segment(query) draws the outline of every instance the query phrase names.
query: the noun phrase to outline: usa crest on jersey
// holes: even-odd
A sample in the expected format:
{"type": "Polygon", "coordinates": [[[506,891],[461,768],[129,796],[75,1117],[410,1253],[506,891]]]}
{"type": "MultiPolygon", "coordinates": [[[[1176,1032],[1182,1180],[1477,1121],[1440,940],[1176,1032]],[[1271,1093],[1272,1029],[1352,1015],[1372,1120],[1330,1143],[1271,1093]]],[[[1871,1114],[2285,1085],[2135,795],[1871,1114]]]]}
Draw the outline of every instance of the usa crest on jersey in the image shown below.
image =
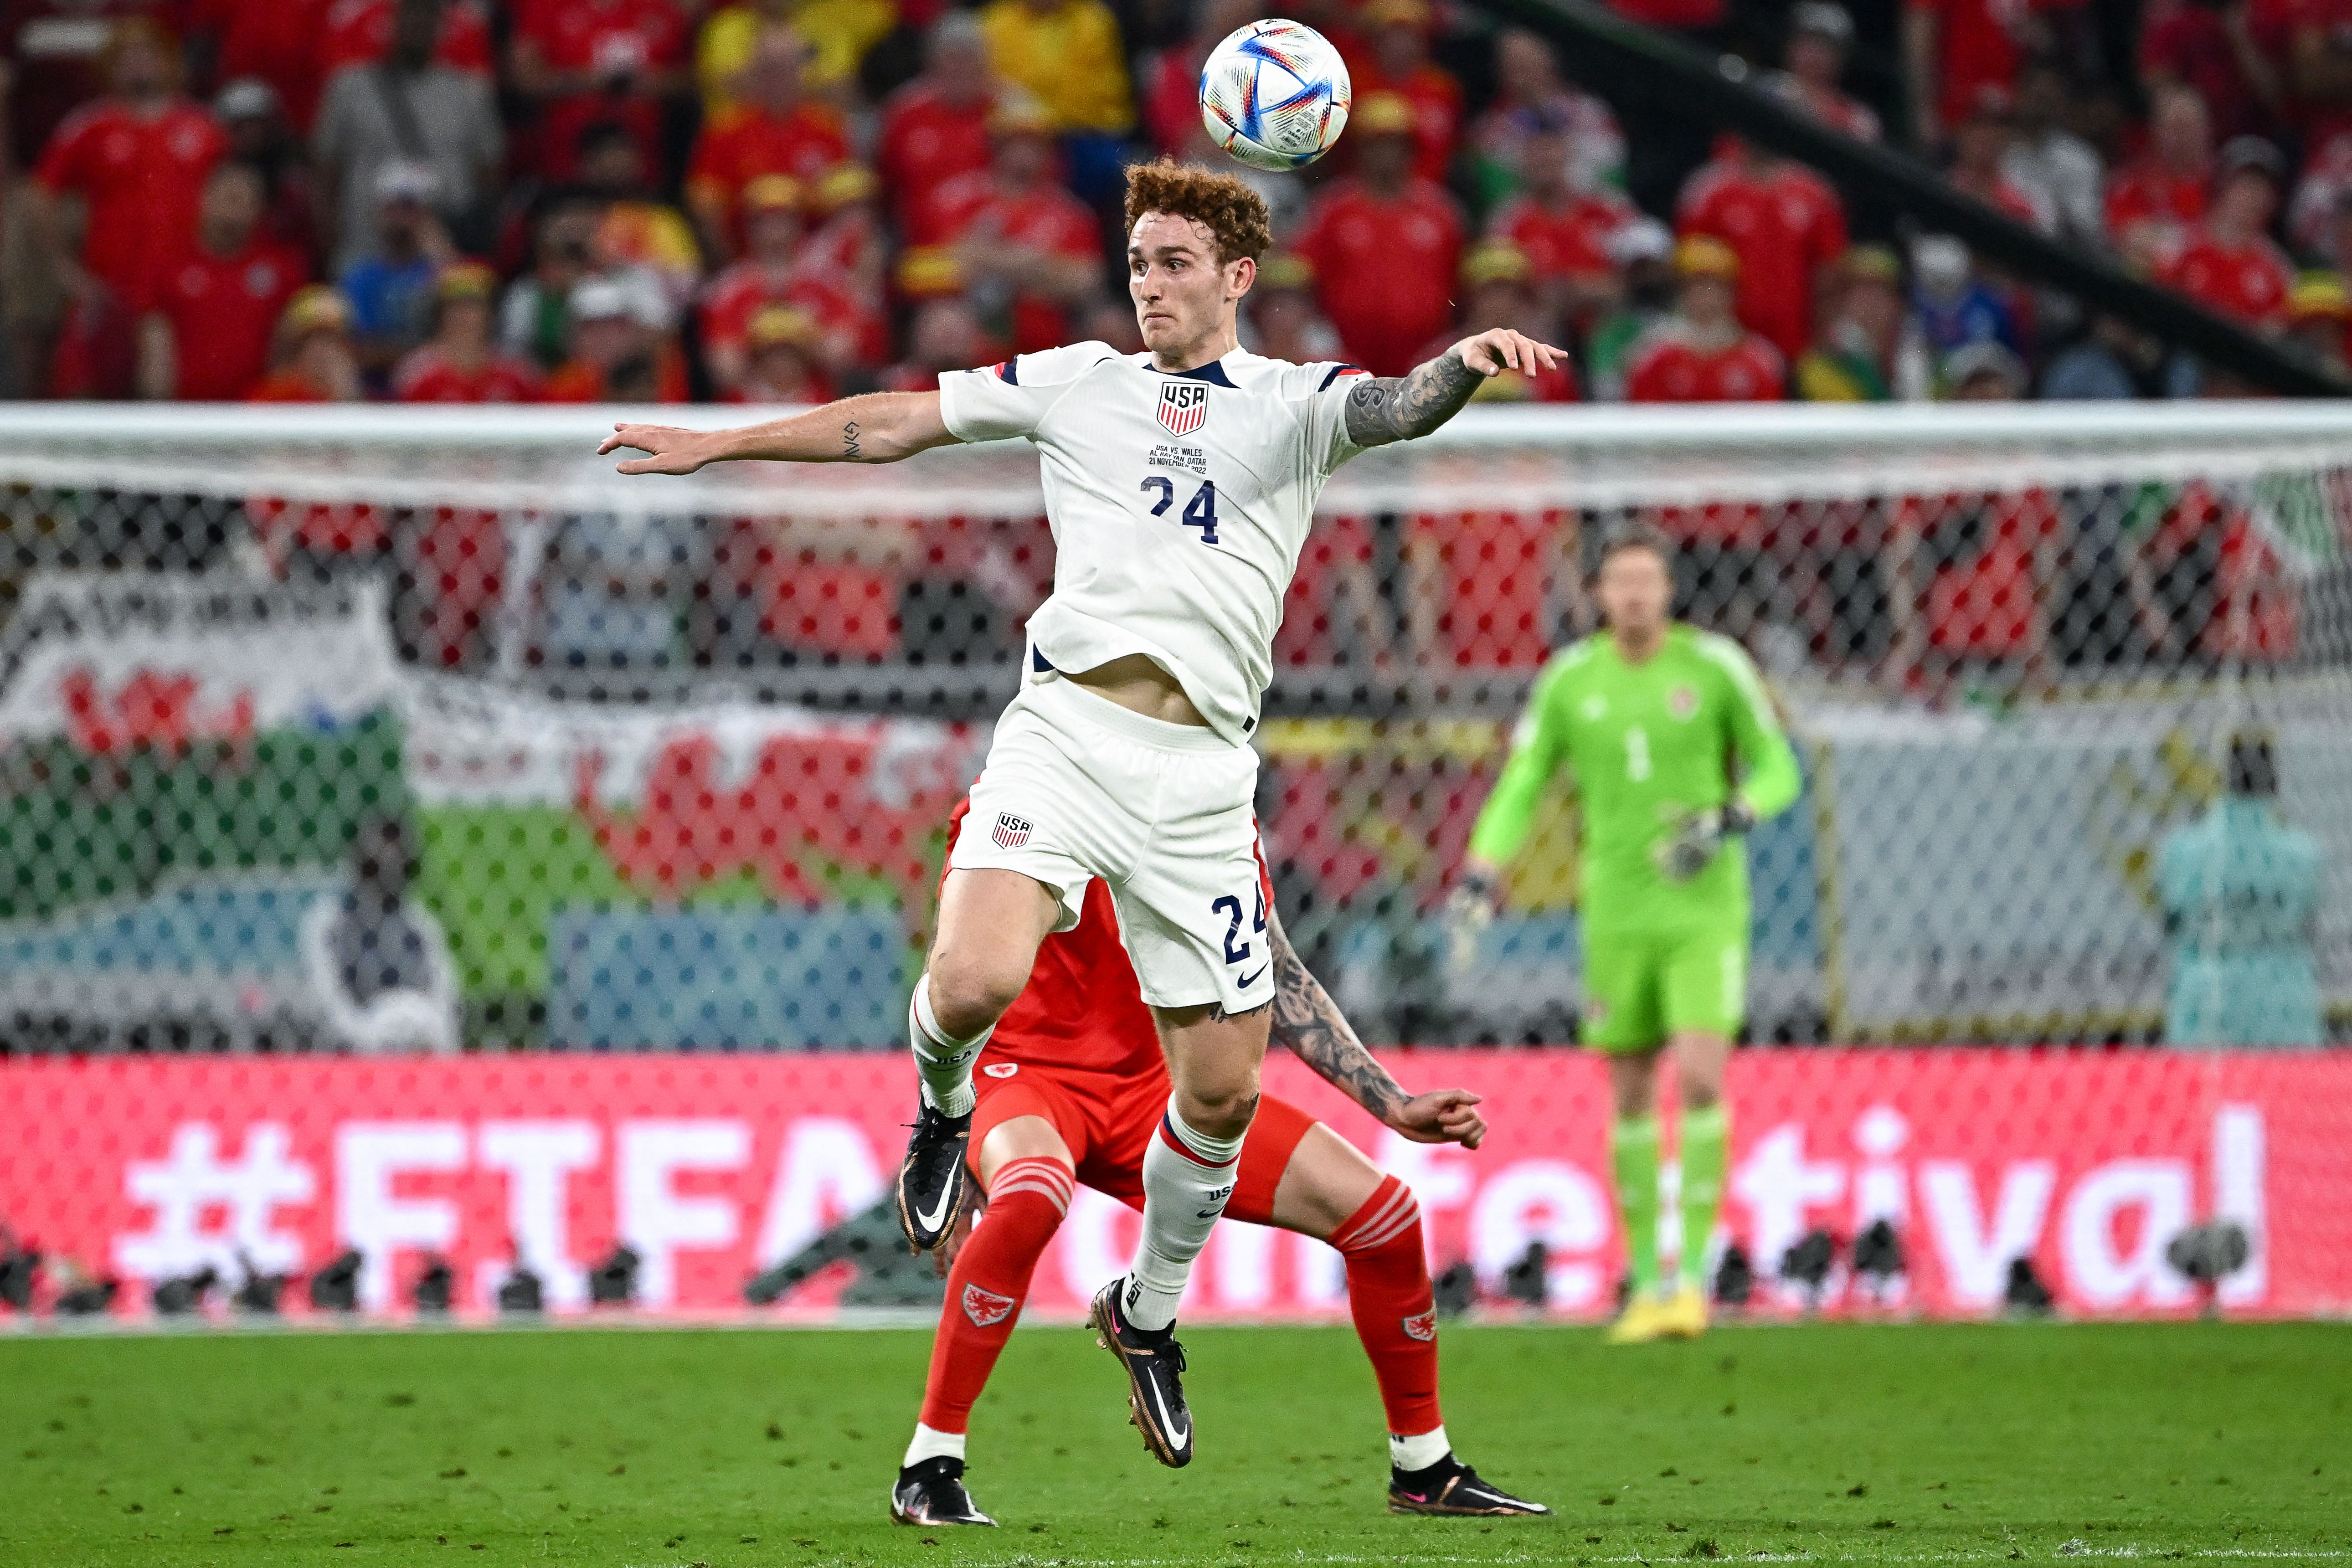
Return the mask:
{"type": "Polygon", "coordinates": [[[1187,436],[1196,431],[1204,424],[1209,388],[1205,383],[1188,380],[1171,381],[1162,387],[1157,411],[1158,422],[1175,436],[1187,436]]]}
{"type": "Polygon", "coordinates": [[[1028,841],[1033,825],[1026,819],[1009,813],[1001,813],[992,834],[994,843],[1005,849],[1020,848],[1028,841]]]}

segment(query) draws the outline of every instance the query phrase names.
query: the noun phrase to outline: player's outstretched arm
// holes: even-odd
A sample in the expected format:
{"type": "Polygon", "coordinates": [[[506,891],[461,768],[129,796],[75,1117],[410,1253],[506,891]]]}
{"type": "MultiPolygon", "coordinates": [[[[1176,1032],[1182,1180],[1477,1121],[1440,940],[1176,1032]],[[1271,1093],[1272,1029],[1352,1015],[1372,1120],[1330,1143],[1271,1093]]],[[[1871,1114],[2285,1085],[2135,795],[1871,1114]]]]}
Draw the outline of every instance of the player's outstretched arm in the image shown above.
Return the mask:
{"type": "Polygon", "coordinates": [[[1383,1123],[1415,1142],[1458,1142],[1475,1151],[1483,1140],[1486,1125],[1475,1108],[1481,1097],[1464,1089],[1444,1089],[1412,1097],[1370,1054],[1330,997],[1291,947],[1276,911],[1269,910],[1268,936],[1276,986],[1271,1027],[1271,1037],[1383,1123]]]}
{"type": "Polygon", "coordinates": [[[1557,365],[1565,358],[1562,351],[1507,328],[1497,328],[1466,338],[1403,377],[1375,378],[1357,383],[1349,394],[1346,412],[1348,436],[1357,446],[1370,447],[1427,435],[1441,426],[1467,404],[1482,381],[1510,369],[1531,374],[1557,365]]]}
{"type": "Polygon", "coordinates": [[[843,399],[769,424],[708,432],[650,425],[619,424],[599,447],[600,455],[625,449],[648,454],[617,465],[622,474],[688,475],[712,462],[750,459],[805,462],[890,462],[957,440],[945,425],[938,392],[876,393],[843,399]]]}

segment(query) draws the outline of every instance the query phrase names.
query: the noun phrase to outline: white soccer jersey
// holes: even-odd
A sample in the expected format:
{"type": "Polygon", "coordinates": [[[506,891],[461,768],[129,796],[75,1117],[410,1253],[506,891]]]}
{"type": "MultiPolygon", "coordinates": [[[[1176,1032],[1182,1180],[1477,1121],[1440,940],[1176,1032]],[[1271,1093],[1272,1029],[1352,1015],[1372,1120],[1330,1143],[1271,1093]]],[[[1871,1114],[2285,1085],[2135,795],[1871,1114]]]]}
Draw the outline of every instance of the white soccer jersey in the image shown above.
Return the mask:
{"type": "Polygon", "coordinates": [[[1272,667],[1272,644],[1320,489],[1337,467],[1360,450],[1346,434],[1345,399],[1360,370],[1336,363],[1297,365],[1237,350],[1197,370],[1172,375],[1094,342],[940,377],[945,426],[962,441],[1027,437],[1040,449],[1047,515],[1057,547],[1054,592],[1028,623],[1034,653],[1055,669],[1079,671],[1139,653],[1166,668],[1218,735],[1239,746],[1254,732],[1272,667]]]}

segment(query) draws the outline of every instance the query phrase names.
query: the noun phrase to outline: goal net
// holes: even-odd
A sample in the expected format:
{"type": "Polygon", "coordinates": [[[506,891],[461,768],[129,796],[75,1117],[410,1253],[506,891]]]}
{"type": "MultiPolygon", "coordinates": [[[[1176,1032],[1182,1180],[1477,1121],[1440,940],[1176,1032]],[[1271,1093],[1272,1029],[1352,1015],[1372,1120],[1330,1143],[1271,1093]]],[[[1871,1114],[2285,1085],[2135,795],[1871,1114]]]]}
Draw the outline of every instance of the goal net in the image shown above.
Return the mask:
{"type": "MultiPolygon", "coordinates": [[[[0,414],[0,522],[9,544],[0,632],[0,1026],[11,1049],[320,1045],[724,1048],[895,1046],[929,912],[945,816],[979,765],[1054,566],[1033,454],[1023,446],[950,448],[892,468],[740,466],[684,479],[620,479],[592,449],[613,410],[138,409],[21,405],[0,414]],[[406,1011],[371,1005],[386,986],[422,996],[406,1011]],[[361,919],[372,889],[398,918],[361,919]]],[[[2321,405],[1471,410],[1436,438],[1359,458],[1331,484],[1288,599],[1267,706],[1259,815],[1285,923],[1370,1039],[1432,1044],[1570,1038],[1579,1001],[1575,802],[1564,790],[1510,878],[1508,913],[1464,962],[1448,955],[1441,904],[1531,679],[1549,651],[1593,627],[1588,575],[1608,527],[1638,518],[1677,541],[1680,613],[1751,649],[1798,741],[1808,783],[1799,806],[1755,833],[1751,1035],[1787,1040],[2132,1040],[2176,1036],[2299,1040],[2352,1020],[2352,412],[2321,405]],[[2224,972],[2307,949],[2318,955],[2318,1025],[2285,979],[2252,1001],[2224,972]]]]}

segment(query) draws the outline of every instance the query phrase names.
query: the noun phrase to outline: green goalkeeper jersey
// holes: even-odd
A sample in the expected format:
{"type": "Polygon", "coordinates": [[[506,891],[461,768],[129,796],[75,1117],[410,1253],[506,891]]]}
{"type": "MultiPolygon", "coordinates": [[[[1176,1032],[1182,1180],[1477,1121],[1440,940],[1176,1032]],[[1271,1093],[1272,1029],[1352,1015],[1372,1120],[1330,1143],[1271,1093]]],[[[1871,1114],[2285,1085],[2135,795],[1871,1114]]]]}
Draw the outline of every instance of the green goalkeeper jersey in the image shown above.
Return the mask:
{"type": "Polygon", "coordinates": [[[1588,637],[1557,654],[1542,669],[1515,734],[1510,757],[1473,831],[1470,853],[1496,865],[1507,864],[1524,846],[1541,795],[1564,768],[1579,794],[1582,829],[1581,907],[1587,924],[1618,931],[1686,929],[1700,922],[1734,923],[1744,938],[1749,909],[1746,855],[1733,841],[1696,877],[1677,884],[1663,875],[1653,855],[1686,813],[1727,804],[1736,790],[1759,821],[1786,809],[1801,792],[1800,770],[1751,659],[1731,640],[1675,624],[1656,654],[1637,666],[1626,663],[1606,633],[1588,637]]]}

